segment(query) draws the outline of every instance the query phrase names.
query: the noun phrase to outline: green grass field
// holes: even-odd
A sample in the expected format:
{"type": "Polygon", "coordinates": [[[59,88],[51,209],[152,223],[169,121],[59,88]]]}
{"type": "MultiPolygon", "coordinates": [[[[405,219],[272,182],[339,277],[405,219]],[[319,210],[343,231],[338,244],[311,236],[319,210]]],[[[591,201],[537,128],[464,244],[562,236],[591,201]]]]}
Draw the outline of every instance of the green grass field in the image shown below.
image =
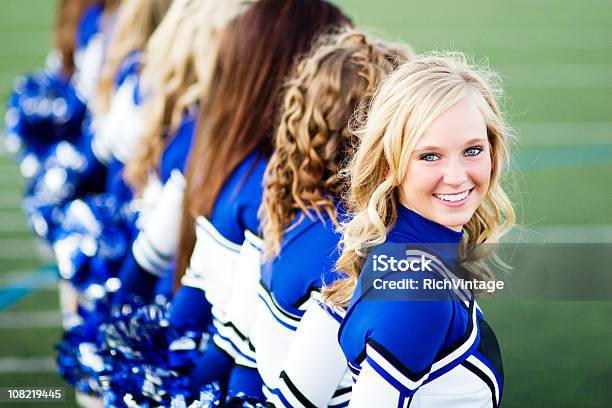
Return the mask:
{"type": "MultiPolygon", "coordinates": [[[[336,0],[338,4],[361,26],[386,38],[408,42],[418,52],[453,49],[468,52],[478,61],[485,61],[502,75],[506,91],[504,107],[519,137],[511,192],[518,209],[519,222],[531,228],[551,231],[550,240],[568,241],[575,239],[612,243],[612,2],[605,0],[570,1],[566,0],[516,0],[501,2],[470,0],[415,2],[392,0],[336,0]]],[[[483,302],[483,308],[500,339],[505,365],[504,407],[607,407],[612,400],[611,335],[612,302],[490,302],[483,302]]],[[[62,380],[53,372],[52,347],[60,335],[56,288],[52,282],[27,279],[34,270],[48,263],[39,253],[19,208],[20,184],[17,168],[2,149],[0,158],[0,386],[61,386],[62,380]],[[24,295],[20,287],[35,287],[24,295]]],[[[0,99],[4,103],[13,79],[17,74],[40,66],[51,41],[55,2],[47,0],[0,0],[0,99]]]]}

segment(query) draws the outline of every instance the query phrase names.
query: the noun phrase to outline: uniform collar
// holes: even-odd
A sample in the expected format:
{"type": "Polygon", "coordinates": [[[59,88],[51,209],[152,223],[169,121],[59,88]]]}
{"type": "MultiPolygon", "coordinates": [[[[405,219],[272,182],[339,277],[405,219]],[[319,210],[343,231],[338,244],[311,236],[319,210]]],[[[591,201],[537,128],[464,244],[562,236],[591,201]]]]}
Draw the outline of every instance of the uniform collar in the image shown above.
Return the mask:
{"type": "Polygon", "coordinates": [[[456,231],[428,219],[398,202],[398,217],[396,223],[389,232],[387,236],[387,242],[398,243],[411,243],[427,245],[432,245],[431,249],[452,265],[456,262],[459,245],[463,235],[463,231],[456,231]]]}

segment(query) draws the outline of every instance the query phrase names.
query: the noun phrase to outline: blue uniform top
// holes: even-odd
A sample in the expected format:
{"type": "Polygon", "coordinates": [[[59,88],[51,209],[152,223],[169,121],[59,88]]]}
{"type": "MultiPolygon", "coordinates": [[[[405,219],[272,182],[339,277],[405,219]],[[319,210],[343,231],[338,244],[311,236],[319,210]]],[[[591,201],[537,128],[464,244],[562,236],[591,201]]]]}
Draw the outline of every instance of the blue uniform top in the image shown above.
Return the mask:
{"type": "Polygon", "coordinates": [[[77,48],[84,48],[92,37],[101,30],[100,24],[104,9],[100,2],[91,6],[85,11],[78,27],[76,43],[77,48]]]}
{"type": "MultiPolygon", "coordinates": [[[[116,196],[121,201],[126,202],[132,199],[133,196],[131,188],[124,182],[123,175],[124,164],[116,159],[111,159],[107,166],[106,185],[106,191],[116,196]]],[[[142,53],[139,49],[129,53],[124,59],[120,65],[118,70],[115,76],[114,85],[115,90],[122,86],[127,79],[131,77],[136,79],[135,94],[139,88],[138,84],[140,79],[139,72],[142,65],[142,53]]],[[[134,103],[138,105],[142,102],[134,94],[134,103]]]]}
{"type": "Polygon", "coordinates": [[[241,244],[244,240],[244,231],[249,230],[255,232],[259,231],[259,222],[257,214],[261,203],[263,191],[262,181],[267,161],[259,152],[255,151],[248,155],[237,167],[227,180],[217,198],[210,219],[211,224],[227,239],[237,244],[241,244]]]}
{"type": "MultiPolygon", "coordinates": [[[[142,50],[134,50],[129,53],[122,61],[116,74],[114,83],[115,89],[119,88],[125,81],[129,77],[133,75],[134,76],[138,77],[143,62],[142,59],[142,50]]],[[[137,97],[133,97],[136,104],[140,104],[141,101],[137,97]]]]}
{"type": "MultiPolygon", "coordinates": [[[[302,316],[305,311],[299,309],[309,298],[312,291],[320,291],[324,282],[328,284],[336,278],[334,267],[339,255],[338,245],[341,235],[336,231],[336,227],[326,212],[322,212],[321,220],[314,211],[310,211],[309,216],[300,211],[295,220],[284,235],[281,245],[281,255],[263,264],[261,270],[261,284],[273,297],[277,304],[283,311],[296,316],[302,316]]],[[[343,206],[338,203],[337,208],[340,219],[345,213],[343,206]]]]}
{"type": "Polygon", "coordinates": [[[233,273],[239,274],[241,272],[214,268],[216,264],[232,265],[240,252],[236,252],[245,239],[245,230],[255,232],[259,230],[258,210],[260,206],[263,192],[262,182],[267,160],[259,151],[254,151],[241,162],[227,179],[215,202],[212,213],[208,220],[198,220],[198,227],[205,229],[202,238],[208,245],[200,258],[207,259],[203,275],[193,274],[188,270],[183,279],[184,286],[177,292],[173,302],[170,321],[172,326],[179,328],[191,323],[204,324],[202,311],[210,300],[212,323],[209,327],[213,340],[202,356],[197,360],[189,380],[191,393],[197,394],[201,387],[213,381],[226,382],[235,361],[217,341],[226,342],[220,332],[220,328],[227,328],[224,313],[229,299],[224,296],[231,292],[233,283],[233,273]],[[200,285],[204,282],[210,283],[206,288],[200,285]]]}
{"type": "MultiPolygon", "coordinates": [[[[158,277],[146,271],[144,267],[137,262],[131,250],[122,265],[119,274],[122,284],[119,294],[116,298],[116,302],[121,303],[129,300],[129,295],[137,295],[147,300],[156,293],[162,293],[170,297],[172,291],[173,273],[167,274],[158,290],[154,289],[158,282],[158,277]]],[[[162,154],[158,171],[162,184],[166,183],[175,169],[184,173],[195,128],[196,115],[192,112],[187,112],[174,135],[169,135],[166,146],[162,154]]]]}
{"type": "Polygon", "coordinates": [[[132,200],[133,196],[133,192],[129,185],[125,181],[123,177],[124,164],[114,158],[107,166],[106,184],[105,191],[117,198],[118,202],[126,203],[132,200]]]}
{"type": "Polygon", "coordinates": [[[488,377],[481,372],[475,374],[491,388],[490,398],[493,406],[498,406],[501,395],[503,372],[498,344],[492,331],[483,319],[482,313],[476,304],[472,293],[460,290],[447,290],[428,292],[423,286],[425,279],[458,279],[451,270],[455,270],[456,258],[462,234],[435,223],[400,205],[396,224],[387,235],[387,244],[409,244],[402,250],[416,246],[437,257],[438,261],[434,263],[433,271],[402,271],[378,273],[372,273],[373,256],[389,255],[389,251],[384,244],[374,248],[368,261],[364,266],[348,310],[339,330],[339,342],[349,362],[349,366],[357,382],[363,365],[367,364],[406,399],[412,398],[418,389],[461,365],[471,371],[477,365],[488,368],[488,377]],[[401,295],[378,290],[373,283],[376,278],[398,281],[403,278],[413,278],[418,283],[415,290],[401,290],[401,295]]]}
{"type": "MultiPolygon", "coordinates": [[[[252,384],[260,384],[260,394],[263,385],[268,395],[274,394],[282,401],[306,399],[313,407],[326,399],[331,407],[343,403],[337,398],[349,399],[344,384],[340,385],[341,391],[325,397],[318,397],[319,389],[314,383],[303,384],[299,376],[291,378],[289,373],[294,366],[286,362],[292,350],[299,349],[297,345],[305,335],[304,329],[298,336],[297,341],[295,335],[304,317],[313,306],[317,308],[322,286],[336,280],[335,264],[339,256],[338,244],[342,236],[337,230],[337,225],[332,222],[327,212],[321,210],[320,216],[311,208],[307,212],[300,210],[285,231],[280,246],[280,255],[263,263],[260,269],[260,283],[257,290],[259,301],[254,313],[254,322],[249,334],[250,349],[255,351],[253,358],[258,369],[250,372],[243,370],[233,375],[229,388],[238,391],[253,389],[252,384]],[[311,401],[318,401],[314,405],[311,401]]],[[[325,347],[325,353],[333,348],[323,338],[325,332],[329,332],[329,338],[333,340],[336,331],[318,326],[310,341],[325,347]]],[[[338,221],[342,221],[347,213],[339,200],[334,200],[338,221]]],[[[331,356],[332,352],[322,357],[320,353],[316,353],[316,358],[320,357],[326,359],[331,356]]],[[[340,363],[342,372],[346,372],[346,361],[340,363]]],[[[334,375],[330,374],[330,384],[334,375]]],[[[247,359],[249,354],[243,354],[247,359]]]]}
{"type": "MultiPolygon", "coordinates": [[[[262,182],[267,160],[257,151],[247,156],[237,167],[227,180],[217,198],[210,219],[212,226],[226,239],[238,245],[244,241],[244,232],[248,230],[255,231],[259,230],[259,222],[257,214],[261,202],[263,190],[262,182]]],[[[190,323],[199,324],[201,328],[206,329],[203,325],[208,323],[207,319],[194,315],[201,311],[207,303],[201,290],[190,286],[183,286],[177,293],[173,302],[170,321],[172,326],[180,328],[190,323]]],[[[211,317],[207,313],[206,318],[211,317]]]]}

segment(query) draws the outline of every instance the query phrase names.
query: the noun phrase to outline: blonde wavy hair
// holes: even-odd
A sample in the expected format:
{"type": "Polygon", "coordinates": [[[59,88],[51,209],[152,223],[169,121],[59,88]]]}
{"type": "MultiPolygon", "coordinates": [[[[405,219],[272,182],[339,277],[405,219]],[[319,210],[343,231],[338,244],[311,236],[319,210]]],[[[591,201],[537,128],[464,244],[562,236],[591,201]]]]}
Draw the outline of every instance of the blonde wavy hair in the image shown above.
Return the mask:
{"type": "Polygon", "coordinates": [[[144,110],[146,119],[145,129],[134,158],[128,162],[125,172],[126,181],[140,193],[145,187],[148,175],[157,165],[166,144],[166,136],[177,131],[186,112],[195,105],[198,100],[206,95],[210,86],[216,64],[220,34],[226,23],[239,14],[247,2],[243,0],[174,0],[173,4],[162,22],[151,38],[147,48],[147,54],[141,82],[145,98],[144,110]]]}
{"type": "Polygon", "coordinates": [[[354,152],[356,141],[349,129],[349,121],[355,112],[365,112],[357,109],[360,104],[367,103],[380,80],[413,55],[408,46],[393,45],[375,41],[362,32],[346,28],[337,33],[322,37],[313,48],[310,54],[303,58],[292,77],[286,82],[280,121],[275,137],[275,148],[265,172],[263,198],[260,212],[264,242],[264,256],[268,259],[278,256],[282,239],[286,229],[301,209],[306,214],[312,209],[322,221],[324,211],[332,222],[338,226],[335,197],[341,196],[347,186],[338,176],[339,168],[354,152]]]}
{"type": "Polygon", "coordinates": [[[148,40],[164,16],[173,0],[125,0],[120,3],[117,18],[110,43],[107,50],[98,85],[96,102],[94,107],[97,114],[102,114],[108,111],[115,86],[116,75],[125,59],[131,52],[144,49],[148,40]]]}
{"type": "Polygon", "coordinates": [[[373,98],[366,122],[356,131],[362,142],[347,171],[350,182],[349,201],[354,212],[352,220],[343,226],[342,253],[335,267],[342,277],[323,289],[324,299],[335,306],[346,307],[351,299],[365,259],[371,247],[385,242],[388,231],[396,223],[399,189],[416,143],[433,121],[441,114],[463,98],[471,98],[477,105],[485,120],[491,150],[492,168],[489,188],[481,204],[466,225],[459,251],[459,261],[465,270],[468,279],[493,280],[493,275],[485,260],[495,255],[496,242],[514,225],[515,213],[512,204],[500,184],[500,174],[509,161],[509,144],[511,135],[496,101],[501,95],[501,90],[493,73],[487,69],[470,64],[462,53],[446,53],[421,57],[400,67],[383,82],[373,98]]]}

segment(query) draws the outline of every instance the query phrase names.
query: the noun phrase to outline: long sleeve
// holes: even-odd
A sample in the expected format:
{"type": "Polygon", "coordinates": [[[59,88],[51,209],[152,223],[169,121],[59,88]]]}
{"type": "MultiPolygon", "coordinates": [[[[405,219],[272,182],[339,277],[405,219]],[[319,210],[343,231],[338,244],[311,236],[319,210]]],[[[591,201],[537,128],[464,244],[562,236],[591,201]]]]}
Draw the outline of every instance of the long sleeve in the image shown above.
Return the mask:
{"type": "Polygon", "coordinates": [[[313,299],[303,317],[292,340],[278,383],[278,387],[272,391],[273,395],[269,400],[277,407],[308,407],[345,406],[351,396],[351,382],[347,367],[347,361],[338,343],[337,338],[339,326],[339,317],[332,312],[326,309],[317,301],[313,299]]]}
{"type": "Polygon", "coordinates": [[[116,302],[124,302],[129,300],[132,295],[136,295],[145,300],[151,300],[155,293],[155,287],[159,279],[167,275],[173,266],[173,262],[177,251],[179,231],[179,222],[184,191],[184,179],[181,173],[175,169],[170,178],[163,187],[157,199],[150,208],[146,210],[147,214],[138,225],[140,229],[134,241],[130,252],[122,264],[119,275],[122,285],[116,297],[116,302]]]}
{"type": "Polygon", "coordinates": [[[162,189],[161,193],[148,214],[145,222],[140,225],[140,231],[133,245],[133,256],[140,267],[149,273],[159,277],[164,276],[171,267],[177,251],[179,237],[180,221],[185,185],[185,179],[179,171],[175,170],[162,189]]]}

